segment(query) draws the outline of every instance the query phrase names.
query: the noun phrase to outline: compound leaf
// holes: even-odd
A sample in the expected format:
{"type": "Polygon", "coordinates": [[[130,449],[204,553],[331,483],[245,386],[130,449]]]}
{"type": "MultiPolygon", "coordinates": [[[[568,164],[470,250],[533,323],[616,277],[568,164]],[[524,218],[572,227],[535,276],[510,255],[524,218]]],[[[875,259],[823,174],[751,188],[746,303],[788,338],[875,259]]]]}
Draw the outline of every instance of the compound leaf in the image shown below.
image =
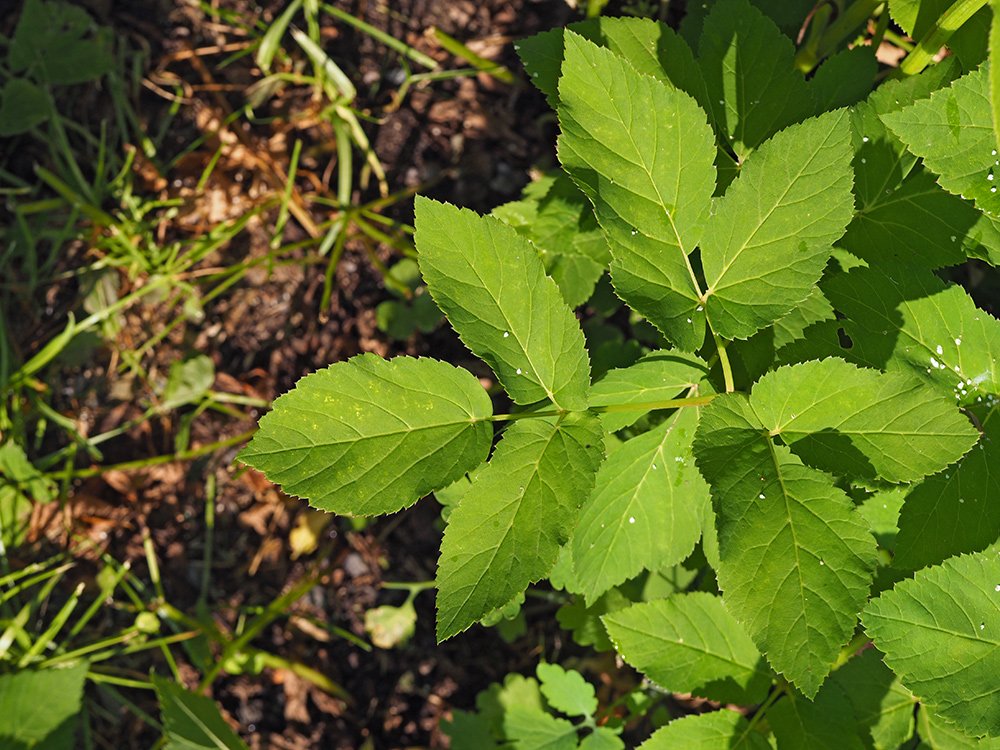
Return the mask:
{"type": "Polygon", "coordinates": [[[839,110],[786,129],[767,142],[744,164],[740,175],[719,202],[702,240],[702,261],[708,287],[705,293],[708,318],[714,331],[725,338],[745,338],[778,319],[810,295],[831,253],[833,243],[841,236],[853,216],[850,128],[846,111],[839,110]]]}
{"type": "Polygon", "coordinates": [[[721,599],[708,593],[697,592],[639,604],[602,616],[602,620],[616,649],[627,662],[662,687],[673,692],[689,692],[718,701],[746,704],[758,703],[763,700],[770,684],[770,675],[754,643],[729,612],[721,599]]]}
{"type": "Polygon", "coordinates": [[[444,640],[462,631],[522,592],[526,586],[548,574],[575,524],[579,506],[588,495],[603,454],[602,430],[596,417],[584,414],[571,414],[562,418],[521,420],[508,428],[488,465],[473,477],[473,482],[451,515],[442,543],[438,572],[438,640],[444,640]]]}
{"type": "Polygon", "coordinates": [[[645,570],[657,570],[679,563],[689,555],[700,537],[705,514],[709,504],[708,488],[694,464],[691,454],[691,445],[698,420],[697,409],[685,408],[657,427],[624,443],[609,456],[598,472],[593,493],[583,506],[571,544],[575,574],[589,605],[606,591],[645,570]]]}
{"type": "Polygon", "coordinates": [[[992,548],[984,552],[954,557],[937,566],[922,570],[871,602],[862,617],[865,628],[885,657],[886,662],[926,707],[972,736],[1000,735],[1000,695],[996,687],[996,675],[1000,673],[1000,553],[992,548]]]}
{"type": "Polygon", "coordinates": [[[420,269],[433,298],[467,346],[490,365],[514,402],[527,405],[547,398],[565,410],[585,410],[589,378],[589,362],[581,329],[554,282],[548,277],[535,248],[513,228],[492,217],[480,217],[474,212],[424,198],[416,199],[416,238],[420,269]]]}
{"type": "Polygon", "coordinates": [[[409,505],[435,489],[445,487],[486,460],[492,442],[491,401],[477,380],[469,373],[437,360],[400,357],[389,360],[365,353],[302,378],[293,390],[275,400],[272,411],[261,419],[259,431],[237,458],[262,472],[290,494],[306,498],[314,507],[341,514],[369,515],[391,513],[409,505]]]}
{"type": "Polygon", "coordinates": [[[703,112],[689,96],[653,78],[642,75],[608,49],[598,47],[577,35],[568,32],[560,88],[559,118],[562,130],[558,146],[561,163],[590,199],[612,250],[611,275],[618,295],[657,326],[673,343],[686,350],[695,350],[704,338],[703,316],[697,310],[700,293],[688,255],[694,250],[709,212],[711,196],[715,186],[714,139],[703,112]]]}

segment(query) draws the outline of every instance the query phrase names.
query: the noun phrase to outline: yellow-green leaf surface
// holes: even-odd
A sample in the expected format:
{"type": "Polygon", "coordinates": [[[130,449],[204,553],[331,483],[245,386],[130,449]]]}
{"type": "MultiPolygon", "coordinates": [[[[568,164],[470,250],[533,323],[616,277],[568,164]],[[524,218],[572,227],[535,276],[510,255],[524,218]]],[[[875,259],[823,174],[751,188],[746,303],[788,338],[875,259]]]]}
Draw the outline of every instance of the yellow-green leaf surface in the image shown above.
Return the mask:
{"type": "Polygon", "coordinates": [[[723,709],[714,712],[689,715],[673,721],[656,731],[649,739],[639,746],[639,750],[718,750],[771,750],[773,746],[768,741],[766,737],[756,730],[751,730],[749,723],[745,717],[735,711],[723,709]]]}
{"type": "Polygon", "coordinates": [[[751,402],[756,415],[772,436],[780,436],[806,463],[825,470],[857,478],[878,479],[894,483],[912,481],[939,471],[964,455],[979,437],[971,422],[955,408],[955,401],[939,394],[907,375],[859,368],[840,359],[832,358],[781,368],[764,376],[754,387],[751,402]]]}
{"type": "Polygon", "coordinates": [[[849,119],[846,110],[838,110],[785,129],[759,148],[743,165],[740,175],[717,204],[701,242],[701,258],[708,287],[705,292],[708,319],[714,331],[725,338],[745,338],[777,320],[810,295],[832,251],[832,245],[843,234],[854,213],[849,119]]]}
{"type": "Polygon", "coordinates": [[[589,361],[581,329],[554,281],[548,277],[535,248],[513,228],[492,217],[480,217],[472,211],[418,197],[416,204],[415,236],[421,272],[433,298],[467,346],[490,365],[512,399],[522,405],[547,399],[566,410],[586,409],[590,376],[589,361]]]}
{"type": "Polygon", "coordinates": [[[443,640],[460,632],[523,592],[527,585],[547,575],[576,522],[579,507],[590,493],[603,453],[602,429],[596,417],[584,414],[572,414],[565,417],[523,420],[509,426],[488,465],[474,476],[472,484],[450,516],[442,543],[437,577],[438,639],[443,640]]]}
{"type": "Polygon", "coordinates": [[[565,36],[565,54],[559,86],[561,131],[558,148],[562,165],[594,203],[596,214],[612,248],[611,274],[617,293],[681,348],[692,351],[702,343],[704,332],[698,285],[689,256],[697,244],[709,212],[711,196],[715,186],[715,142],[705,114],[691,97],[652,77],[642,75],[616,54],[568,31],[565,36]]]}
{"type": "Polygon", "coordinates": [[[694,464],[691,446],[698,420],[697,408],[684,408],[657,427],[624,443],[609,456],[598,472],[593,493],[583,506],[571,544],[574,570],[589,605],[604,592],[645,570],[657,570],[679,563],[689,555],[700,537],[704,518],[710,502],[708,488],[694,464]]]}
{"type": "Polygon", "coordinates": [[[440,361],[402,357],[387,360],[365,353],[302,378],[293,390],[275,400],[272,410],[260,420],[260,429],[238,459],[257,469],[290,494],[305,498],[315,507],[340,514],[365,515],[391,513],[409,505],[433,490],[446,486],[486,460],[492,440],[492,403],[475,376],[440,361]]]}
{"type": "Polygon", "coordinates": [[[755,645],[718,597],[703,592],[696,592],[638,604],[603,616],[602,620],[616,649],[627,662],[666,690],[677,692],[686,692],[720,701],[744,704],[758,703],[763,700],[771,681],[770,674],[755,645]]]}
{"type": "Polygon", "coordinates": [[[1000,737],[1000,692],[997,681],[1000,670],[1000,552],[994,547],[983,552],[951,558],[940,565],[922,570],[871,602],[863,615],[864,627],[885,656],[886,662],[926,707],[974,738],[986,734],[1000,737]]]}
{"type": "MultiPolygon", "coordinates": [[[[615,405],[638,404],[648,404],[682,397],[708,375],[708,367],[698,356],[673,351],[654,351],[644,356],[637,362],[627,367],[613,369],[591,387],[590,404],[591,408],[615,405]]],[[[617,431],[632,424],[647,412],[639,409],[633,411],[612,411],[601,414],[602,423],[608,431],[617,431]]]]}
{"type": "Polygon", "coordinates": [[[809,697],[817,692],[842,647],[853,633],[859,612],[867,598],[875,561],[875,543],[864,520],[855,512],[853,501],[833,483],[832,477],[802,464],[786,447],[772,442],[764,425],[754,413],[750,401],[740,394],[725,394],[703,409],[694,447],[699,467],[711,486],[719,540],[718,580],[727,608],[746,629],[773,667],[809,697]]]}
{"type": "MultiPolygon", "coordinates": [[[[610,50],[626,60],[639,72],[656,78],[691,95],[703,106],[707,106],[708,96],[704,81],[691,49],[683,39],[666,24],[645,18],[628,18],[600,17],[568,25],[568,30],[610,50]]],[[[520,41],[514,45],[533,84],[545,94],[554,108],[558,106],[558,83],[564,56],[564,29],[556,28],[520,41]]]]}
{"type": "Polygon", "coordinates": [[[994,216],[1000,216],[1000,184],[1000,156],[994,132],[989,94],[989,65],[985,64],[977,70],[957,80],[950,86],[900,111],[883,115],[883,121],[931,171],[938,175],[940,186],[953,193],[974,200],[979,208],[994,216]]]}

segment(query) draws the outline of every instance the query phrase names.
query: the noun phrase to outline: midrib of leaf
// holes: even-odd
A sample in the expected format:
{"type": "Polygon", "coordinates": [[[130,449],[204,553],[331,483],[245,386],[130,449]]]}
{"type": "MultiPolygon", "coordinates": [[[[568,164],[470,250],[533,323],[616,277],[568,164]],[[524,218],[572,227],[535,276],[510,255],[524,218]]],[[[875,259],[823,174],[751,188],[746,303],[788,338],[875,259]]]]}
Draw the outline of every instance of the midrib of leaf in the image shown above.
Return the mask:
{"type": "Polygon", "coordinates": [[[791,534],[795,557],[794,571],[798,580],[799,597],[802,603],[801,610],[805,615],[809,610],[807,605],[805,593],[806,589],[802,574],[802,566],[800,554],[800,548],[794,523],[792,509],[789,499],[789,493],[786,487],[784,477],[780,469],[780,464],[771,439],[765,438],[777,479],[779,484],[786,513],[787,525],[791,534]]]}
{"type": "MultiPolygon", "coordinates": [[[[628,500],[628,505],[631,506],[648,480],[649,476],[652,471],[652,462],[649,462],[644,469],[641,479],[637,481],[634,489],[628,500]]],[[[665,456],[663,452],[665,444],[677,426],[678,420],[674,419],[664,434],[663,438],[656,450],[656,455],[659,461],[665,461],[665,456]]],[[[603,575],[607,568],[611,555],[604,555],[600,568],[601,578],[603,581],[603,575]]],[[[615,527],[613,534],[613,541],[617,541],[624,527],[620,524],[615,527]]]]}
{"type": "MultiPolygon", "coordinates": [[[[760,217],[757,224],[749,238],[727,260],[717,276],[717,281],[724,279],[729,269],[744,252],[759,246],[752,243],[759,231],[778,207],[786,205],[784,199],[806,173],[807,168],[814,162],[820,152],[827,146],[836,131],[829,131],[825,137],[822,145],[814,149],[809,158],[789,182],[780,198],[775,201],[764,216],[760,217]]],[[[703,300],[722,289],[734,286],[736,282],[724,284],[714,287],[710,284],[703,296],[703,300]]],[[[802,199],[795,203],[809,203],[815,198],[815,194],[802,199]]],[[[795,233],[773,240],[771,244],[796,236],[795,233]]],[[[729,237],[732,238],[735,228],[734,224],[729,237]]]]}
{"type": "MultiPolygon", "coordinates": [[[[710,657],[716,661],[736,667],[741,671],[753,671],[753,667],[741,663],[727,656],[722,655],[706,648],[701,648],[697,646],[675,638],[667,638],[659,631],[650,631],[634,626],[625,626],[620,623],[616,623],[616,627],[626,629],[656,641],[667,641],[673,645],[678,646],[690,651],[710,657]]],[[[732,650],[733,644],[729,641],[728,634],[723,627],[717,630],[726,641],[726,645],[732,650]]],[[[692,626],[692,629],[697,630],[696,625],[688,619],[687,623],[692,626]]]]}
{"type": "MultiPolygon", "coordinates": [[[[544,377],[539,373],[528,347],[518,335],[516,328],[511,322],[504,307],[500,304],[499,292],[495,295],[489,285],[481,275],[478,268],[470,262],[469,267],[473,272],[480,283],[480,287],[489,294],[501,315],[506,325],[506,331],[513,337],[525,355],[526,361],[535,377],[535,381],[540,385],[552,402],[556,404],[554,392],[546,383],[544,377]]],[[[551,355],[553,350],[548,347],[544,347],[545,352],[549,354],[555,373],[555,357],[551,355]]],[[[527,338],[530,339],[531,329],[533,318],[528,316],[527,321],[528,329],[526,333],[527,338]]],[[[502,288],[502,275],[499,283],[502,288]]]]}
{"type": "MultiPolygon", "coordinates": [[[[486,572],[492,568],[492,564],[503,545],[515,527],[518,516],[523,511],[523,499],[529,488],[531,482],[537,479],[548,486],[538,471],[542,460],[552,443],[560,432],[560,419],[545,442],[544,447],[538,451],[537,458],[528,464],[533,466],[531,476],[525,483],[524,489],[518,492],[512,500],[500,509],[506,509],[516,504],[518,506],[510,522],[504,530],[502,536],[496,544],[492,546],[489,559],[490,564],[484,567],[483,572],[474,584],[467,584],[464,588],[470,592],[474,590],[481,584],[486,572]]],[[[463,599],[461,607],[454,608],[459,614],[468,603],[471,597],[471,592],[463,599]]],[[[453,616],[447,623],[449,630],[457,618],[453,616]]]]}
{"type": "MultiPolygon", "coordinates": [[[[657,202],[666,216],[689,274],[694,290],[699,300],[704,301],[704,297],[684,243],[676,227],[671,210],[667,207],[651,169],[646,163],[641,151],[635,141],[630,130],[624,130],[639,161],[632,163],[642,169],[655,191],[657,198],[657,202]]],[[[679,189],[683,169],[676,170],[675,187],[679,189]]],[[[616,103],[613,103],[620,122],[630,121],[624,118],[616,103]]],[[[637,227],[638,231],[649,239],[656,241],[653,237],[646,234],[642,229],[637,227]]],[[[680,128],[676,128],[679,146],[681,142],[680,128]]],[[[654,137],[659,139],[660,128],[655,128],[654,137]]],[[[655,140],[652,153],[658,153],[657,143],[655,140]]],[[[622,187],[634,193],[630,187],[622,185],[622,187]]]]}
{"type": "Polygon", "coordinates": [[[217,737],[195,712],[193,712],[182,700],[175,700],[174,705],[178,707],[194,722],[196,726],[204,732],[205,736],[212,740],[216,747],[222,750],[230,750],[221,738],[217,737]]]}

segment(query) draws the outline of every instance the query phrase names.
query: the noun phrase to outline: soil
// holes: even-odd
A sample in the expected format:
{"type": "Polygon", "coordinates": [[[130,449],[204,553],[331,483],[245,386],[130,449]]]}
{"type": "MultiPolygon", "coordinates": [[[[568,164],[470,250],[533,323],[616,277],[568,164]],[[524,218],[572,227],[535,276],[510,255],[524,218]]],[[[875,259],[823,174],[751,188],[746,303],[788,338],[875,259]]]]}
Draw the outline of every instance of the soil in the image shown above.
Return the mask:
{"type": "MultiPolygon", "coordinates": [[[[381,589],[382,580],[423,581],[433,578],[441,530],[438,505],[429,499],[402,513],[364,525],[337,517],[320,533],[320,551],[293,559],[289,536],[305,512],[305,503],[285,497],[259,475],[234,464],[235,447],[194,461],[105,473],[77,483],[61,514],[42,510],[32,530],[37,542],[58,545],[81,536],[147,579],[142,535],[148,531],[159,561],[167,601],[194,615],[206,552],[205,503],[215,504],[208,610],[221,630],[234,631],[243,612],[265,606],[311,573],[321,575],[320,583],[252,641],[254,646],[307,665],[344,687],[353,702],[333,697],[286,669],[264,669],[260,674],[222,675],[211,692],[252,748],[349,748],[448,747],[439,722],[454,708],[473,709],[477,692],[510,671],[531,672],[543,651],[550,656],[564,647],[553,621],[554,606],[537,607],[525,635],[508,645],[494,631],[478,627],[441,645],[435,645],[433,593],[418,595],[416,633],[406,647],[369,651],[321,626],[327,624],[365,639],[364,612],[377,604],[402,602],[402,592],[381,589]]],[[[292,264],[261,264],[201,311],[182,320],[142,360],[148,379],[123,375],[118,352],[140,346],[178,315],[168,300],[133,308],[121,318],[118,348],[96,350],[78,369],[65,369],[54,406],[97,434],[138,416],[173,362],[198,352],[214,359],[217,390],[270,401],[308,372],[359,353],[434,355],[488,375],[446,328],[402,342],[389,340],[376,327],[374,309],[387,296],[377,264],[393,260],[392,249],[353,241],[337,266],[329,304],[322,308],[325,266],[298,254],[292,264]]],[[[178,154],[201,135],[205,142],[172,165],[137,158],[139,185],[160,198],[182,198],[182,208],[157,239],[191,241],[212,226],[252,212],[286,166],[293,139],[303,140],[303,157],[296,185],[301,192],[336,184],[330,132],[314,122],[293,120],[292,112],[309,110],[308,92],[287,90],[263,106],[259,123],[219,127],[255,80],[249,55],[219,66],[220,57],[188,56],[192,49],[240,44],[246,38],[234,24],[204,15],[196,5],[149,1],[128,4],[88,3],[98,17],[148,51],[146,81],[137,110],[148,128],[158,127],[180,90],[183,104],[170,124],[166,149],[178,154]],[[221,143],[224,152],[201,201],[193,198],[198,177],[221,143]]],[[[483,74],[416,87],[395,111],[390,106],[400,78],[398,58],[368,36],[332,22],[324,28],[328,51],[360,85],[358,106],[380,120],[364,126],[387,173],[389,192],[412,189],[484,212],[517,196],[532,169],[553,164],[554,124],[543,98],[522,80],[509,86],[483,74]]],[[[393,0],[389,14],[380,2],[361,0],[334,4],[454,68],[465,64],[444,53],[427,30],[434,25],[486,57],[520,70],[511,41],[569,21],[571,10],[560,0],[393,0]]],[[[102,446],[104,465],[171,453],[184,424],[174,417],[149,420],[102,446]]],[[[47,290],[44,319],[25,319],[12,333],[26,351],[59,328],[80,289],[66,283],[47,290]]],[[[218,267],[267,254],[270,222],[256,221],[196,267],[218,267]]],[[[115,748],[149,748],[158,734],[119,706],[105,705],[119,721],[100,725],[102,736],[115,748]]],[[[242,421],[209,410],[190,421],[190,447],[206,445],[251,429],[259,412],[242,421]]],[[[240,0],[224,0],[211,6],[270,21],[284,4],[271,2],[262,10],[240,0]]],[[[133,673],[168,672],[158,653],[130,664],[133,673]]],[[[142,277],[124,271],[113,276],[122,293],[139,285],[142,277]]],[[[395,221],[411,222],[412,201],[402,202],[386,213],[395,221]]],[[[285,243],[309,236],[293,216],[285,230],[285,243]]],[[[69,267],[86,261],[88,249],[81,245],[60,262],[69,267]]],[[[353,196],[363,202],[379,195],[374,181],[353,196]]],[[[155,716],[150,694],[128,694],[155,716]]],[[[189,688],[197,686],[197,671],[181,664],[189,688]]],[[[98,552],[81,552],[81,577],[98,552]]],[[[326,218],[313,209],[313,222],[326,218]]]]}

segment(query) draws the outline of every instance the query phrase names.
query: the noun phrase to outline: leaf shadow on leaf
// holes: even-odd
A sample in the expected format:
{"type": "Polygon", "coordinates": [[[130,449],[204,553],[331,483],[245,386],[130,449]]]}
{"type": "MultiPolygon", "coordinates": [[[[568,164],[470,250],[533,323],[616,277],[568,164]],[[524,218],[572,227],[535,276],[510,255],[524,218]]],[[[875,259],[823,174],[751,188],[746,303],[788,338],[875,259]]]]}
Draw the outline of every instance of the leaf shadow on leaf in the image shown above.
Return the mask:
{"type": "Polygon", "coordinates": [[[730,676],[705,682],[699,687],[691,691],[693,694],[724,703],[743,705],[752,705],[761,702],[772,682],[772,671],[765,658],[761,656],[755,665],[752,677],[746,684],[741,684],[730,676]]]}
{"type": "Polygon", "coordinates": [[[788,444],[789,448],[807,465],[837,475],[874,479],[878,476],[876,469],[862,451],[858,449],[850,437],[832,428],[826,428],[820,431],[808,434],[788,444]]]}

